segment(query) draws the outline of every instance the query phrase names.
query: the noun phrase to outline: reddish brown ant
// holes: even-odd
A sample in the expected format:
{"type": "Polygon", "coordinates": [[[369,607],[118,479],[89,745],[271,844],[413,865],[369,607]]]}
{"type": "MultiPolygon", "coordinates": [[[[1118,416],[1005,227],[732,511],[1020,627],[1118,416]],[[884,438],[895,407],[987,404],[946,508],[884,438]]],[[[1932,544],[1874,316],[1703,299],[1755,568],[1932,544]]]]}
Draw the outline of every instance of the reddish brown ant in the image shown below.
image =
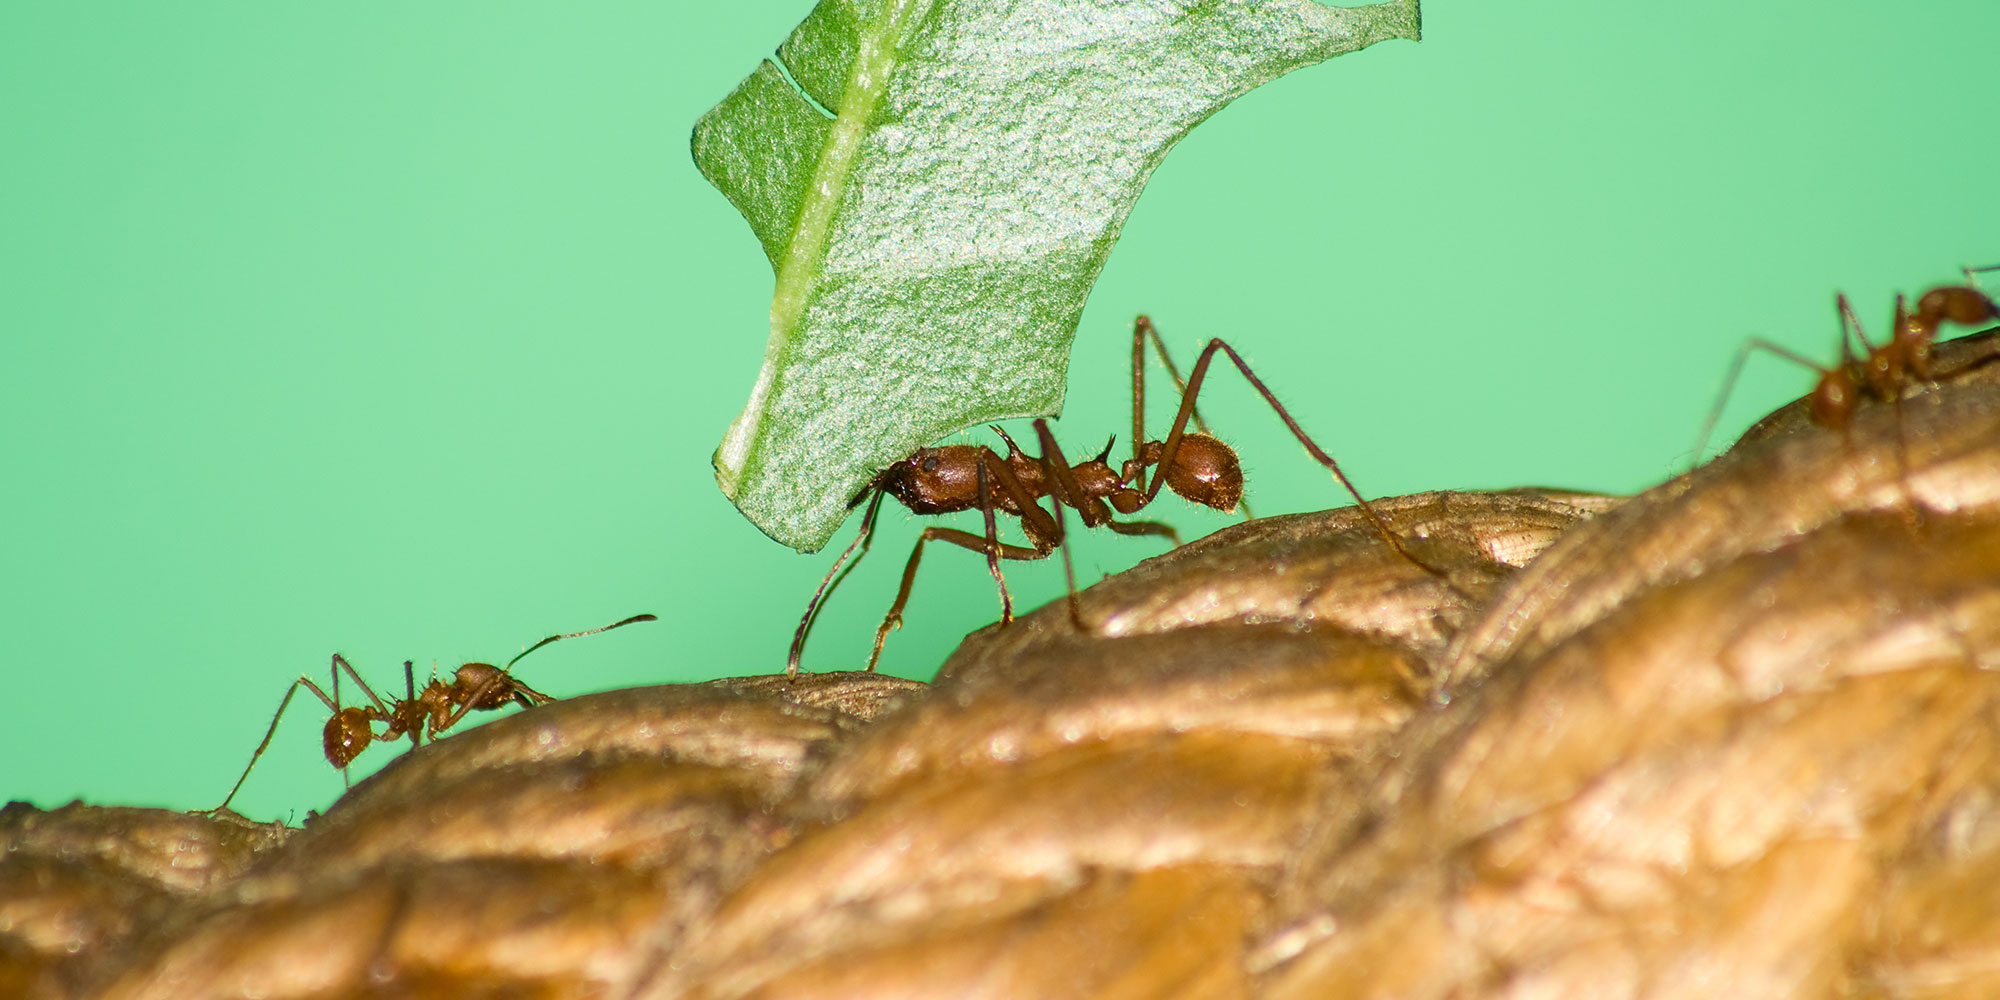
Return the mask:
{"type": "Polygon", "coordinates": [[[213,812],[225,811],[271,740],[286,708],[301,685],[320,699],[332,713],[323,730],[323,753],[330,764],[346,775],[349,764],[374,742],[396,740],[407,735],[415,749],[426,733],[433,739],[454,726],[471,710],[497,710],[513,702],[527,709],[554,700],[509,674],[508,670],[524,656],[556,641],[595,634],[639,622],[658,620],[652,614],[640,614],[600,628],[548,636],[523,650],[503,666],[476,662],[460,665],[449,684],[434,676],[420,692],[415,688],[412,662],[405,660],[406,698],[385,703],[338,652],[331,656],[332,697],[303,674],[289,686],[263,738],[229,795],[213,812]],[[339,702],[340,675],[343,671],[364,691],[371,705],[342,707],[339,702]],[[372,729],[376,723],[386,727],[379,733],[372,729]]]}
{"type": "MultiPolygon", "coordinates": [[[[1933,287],[1918,298],[1915,310],[1909,309],[1903,294],[1896,297],[1890,338],[1878,347],[1868,338],[1844,293],[1835,297],[1842,328],[1842,360],[1830,369],[1782,346],[1760,338],[1752,338],[1740,348],[1724,380],[1722,394],[1705,421],[1693,455],[1698,463],[1737,378],[1752,351],[1761,350],[1812,369],[1820,374],[1807,403],[1809,417],[1821,427],[1846,432],[1863,397],[1898,404],[1909,385],[1932,378],[1931,353],[1939,329],[1947,322],[1967,326],[2000,317],[2000,306],[1972,284],[1933,287]],[[1857,340],[1861,349],[1858,355],[1853,348],[1857,340]]],[[[1969,283],[1975,274],[1997,268],[1964,268],[1969,283]]]]}
{"type": "MultiPolygon", "coordinates": [[[[878,628],[867,669],[873,672],[889,633],[900,626],[925,544],[935,539],[984,554],[1000,592],[1003,624],[1012,620],[1011,602],[999,561],[1047,558],[1065,539],[1063,508],[1076,510],[1086,527],[1104,526],[1122,535],[1160,535],[1179,545],[1175,529],[1154,521],[1117,521],[1115,514],[1133,514],[1148,506],[1165,486],[1186,500],[1229,513],[1242,505],[1244,479],[1236,452],[1207,432],[1194,403],[1217,352],[1225,354],[1315,460],[1333,473],[1388,545],[1400,556],[1436,578],[1446,574],[1413,556],[1331,457],[1312,440],[1234,349],[1218,338],[1208,342],[1184,384],[1152,322],[1142,314],[1135,322],[1133,338],[1133,454],[1115,474],[1109,464],[1110,444],[1094,458],[1071,465],[1043,419],[1033,423],[1042,454],[1031,458],[1003,431],[994,427],[1009,449],[1004,457],[985,445],[953,445],[925,448],[882,471],[853,504],[873,494],[859,535],[840,555],[812,597],[788,653],[787,674],[797,676],[806,636],[826,596],[868,549],[883,496],[892,496],[915,514],[928,515],[979,509],[984,519],[985,535],[944,527],[926,527],[910,553],[894,603],[878,628]],[[1165,440],[1148,440],[1144,430],[1144,350],[1148,339],[1181,392],[1181,404],[1165,440]],[[997,538],[996,512],[1019,517],[1030,546],[1003,544],[997,538]],[[1158,474],[1148,483],[1146,469],[1157,466],[1158,474]],[[1052,511],[1036,502],[1045,497],[1052,501],[1052,511]],[[1191,419],[1199,430],[1187,432],[1191,419]]],[[[1068,550],[1063,550],[1072,622],[1082,629],[1068,550]]]]}

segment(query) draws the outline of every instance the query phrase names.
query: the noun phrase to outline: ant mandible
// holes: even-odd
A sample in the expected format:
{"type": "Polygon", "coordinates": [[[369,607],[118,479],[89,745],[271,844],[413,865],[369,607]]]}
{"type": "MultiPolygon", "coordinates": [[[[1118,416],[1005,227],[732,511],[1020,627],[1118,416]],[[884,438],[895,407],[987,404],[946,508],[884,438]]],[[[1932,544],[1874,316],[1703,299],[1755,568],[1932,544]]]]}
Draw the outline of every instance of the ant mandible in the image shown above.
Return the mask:
{"type": "MultiPolygon", "coordinates": [[[[1048,557],[1065,540],[1064,507],[1077,511],[1086,527],[1105,527],[1122,535],[1160,535],[1179,545],[1175,529],[1157,521],[1118,521],[1113,513],[1129,515],[1146,508],[1166,486],[1184,499],[1230,513],[1243,505],[1243,473],[1235,451],[1209,433],[1195,406],[1197,395],[1217,353],[1227,356],[1307,451],[1341,483],[1379,534],[1398,555],[1434,577],[1448,579],[1445,573],[1414,556],[1337,465],[1305,432],[1239,354],[1220,338],[1208,342],[1184,383],[1151,320],[1142,314],[1135,320],[1132,351],[1133,455],[1114,473],[1109,464],[1111,444],[1095,457],[1073,465],[1066,459],[1044,419],[1033,423],[1042,454],[1031,458],[1001,428],[993,427],[1009,448],[1005,458],[985,445],[950,445],[925,448],[882,471],[853,504],[873,493],[860,534],[840,555],[812,597],[788,652],[787,675],[797,677],[806,637],[825,598],[868,549],[883,498],[890,495],[916,515],[931,515],[978,509],[984,518],[985,535],[944,527],[924,528],[907,561],[895,601],[877,631],[867,670],[874,671],[888,634],[900,626],[925,544],[936,539],[983,554],[1001,595],[1003,624],[1012,621],[1012,602],[999,565],[1001,560],[1038,560],[1048,557]],[[1148,440],[1144,428],[1144,354],[1148,340],[1181,392],[1181,404],[1165,440],[1148,440]],[[998,541],[996,512],[1020,517],[1029,547],[998,541]],[[1052,512],[1036,502],[1045,496],[1052,501],[1052,512]],[[1149,484],[1147,469],[1159,468],[1149,484]]],[[[1081,630],[1073,571],[1066,546],[1063,552],[1071,621],[1081,630]]]]}
{"type": "Polygon", "coordinates": [[[1939,330],[1947,322],[1966,326],[2000,318],[2000,306],[1976,287],[1974,275],[2000,267],[1963,268],[1968,284],[1933,287],[1920,296],[1913,311],[1902,294],[1896,297],[1890,338],[1878,347],[1866,335],[1844,292],[1836,295],[1836,307],[1842,326],[1842,360],[1831,369],[1773,342],[1759,338],[1748,339],[1739,350],[1725,378],[1721,395],[1705,421],[1693,453],[1698,463],[1743,366],[1752,352],[1760,350],[1812,369],[1820,374],[1807,403],[1809,418],[1821,427],[1846,432],[1863,397],[1898,404],[1908,385],[1933,378],[1930,355],[1939,330]],[[1853,348],[1857,340],[1861,349],[1858,355],[1853,348]]]}
{"type": "Polygon", "coordinates": [[[600,633],[634,623],[657,620],[653,614],[639,614],[600,628],[548,636],[523,650],[503,666],[477,662],[460,665],[449,685],[434,675],[422,691],[415,689],[412,661],[405,661],[406,697],[385,703],[338,652],[331,658],[332,697],[305,675],[291,683],[248,765],[216,812],[225,811],[272,739],[280,719],[301,685],[321,700],[332,713],[322,732],[322,748],[327,761],[346,777],[349,764],[372,743],[392,741],[407,735],[415,749],[426,733],[433,739],[456,724],[471,710],[497,710],[513,702],[527,709],[554,700],[511,675],[508,670],[524,656],[556,641],[600,633]],[[343,671],[363,690],[371,704],[342,707],[339,702],[340,675],[343,671]],[[378,723],[385,727],[379,734],[372,729],[378,723]]]}

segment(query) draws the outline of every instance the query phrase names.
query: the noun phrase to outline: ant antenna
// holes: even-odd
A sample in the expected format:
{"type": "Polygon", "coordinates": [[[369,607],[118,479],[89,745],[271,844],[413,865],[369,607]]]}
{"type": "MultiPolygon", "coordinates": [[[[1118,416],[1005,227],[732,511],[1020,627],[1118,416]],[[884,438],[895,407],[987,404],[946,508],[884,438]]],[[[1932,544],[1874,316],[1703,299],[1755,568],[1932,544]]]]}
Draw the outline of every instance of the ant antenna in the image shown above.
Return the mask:
{"type": "Polygon", "coordinates": [[[634,623],[658,620],[656,615],[650,614],[639,614],[605,626],[583,631],[552,635],[541,640],[528,647],[507,662],[501,669],[505,671],[525,656],[547,645],[563,639],[581,637],[604,632],[634,623]]]}

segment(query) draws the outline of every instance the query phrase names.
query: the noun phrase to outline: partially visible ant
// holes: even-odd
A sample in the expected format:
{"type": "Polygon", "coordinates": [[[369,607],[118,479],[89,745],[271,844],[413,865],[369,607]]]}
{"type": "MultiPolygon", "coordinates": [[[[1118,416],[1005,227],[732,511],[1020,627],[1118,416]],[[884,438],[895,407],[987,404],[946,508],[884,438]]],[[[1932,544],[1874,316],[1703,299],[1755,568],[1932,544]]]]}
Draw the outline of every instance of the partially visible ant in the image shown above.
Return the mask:
{"type": "Polygon", "coordinates": [[[1699,462],[1742,368],[1753,350],[1761,350],[1812,369],[1820,375],[1807,403],[1810,419],[1821,427],[1846,432],[1863,397],[1897,404],[1899,417],[1902,394],[1913,383],[1932,379],[1931,351],[1940,327],[1947,322],[1966,326],[2000,318],[2000,307],[1976,286],[1976,274],[2000,269],[1996,266],[1964,269],[1968,284],[1935,287],[1919,296],[1914,311],[1908,308],[1905,296],[1897,295],[1889,340],[1878,346],[1868,338],[1843,292],[1835,297],[1842,328],[1840,364],[1830,369],[1771,341],[1753,337],[1740,348],[1724,380],[1722,394],[1704,422],[1694,453],[1694,461],[1699,462]]]}
{"type": "Polygon", "coordinates": [[[331,656],[332,697],[303,674],[290,685],[248,765],[221,805],[210,811],[218,814],[226,810],[271,740],[287,706],[302,685],[320,699],[332,713],[323,730],[323,751],[328,762],[346,777],[349,764],[373,742],[397,740],[407,734],[414,750],[426,733],[434,740],[473,710],[497,710],[513,702],[527,709],[555,700],[512,676],[508,670],[524,656],[559,640],[592,635],[634,623],[657,620],[653,614],[639,614],[600,628],[548,636],[523,650],[503,666],[474,662],[461,665],[449,684],[434,676],[420,692],[415,688],[412,662],[404,661],[407,697],[385,703],[338,652],[331,656]],[[342,707],[339,700],[340,673],[344,671],[362,690],[372,704],[342,707]],[[386,727],[379,733],[372,729],[376,723],[386,727]]]}
{"type": "MultiPolygon", "coordinates": [[[[1445,573],[1415,557],[1337,465],[1306,433],[1236,351],[1221,339],[1211,339],[1183,383],[1149,317],[1142,315],[1135,320],[1132,352],[1133,454],[1115,474],[1109,464],[1112,443],[1094,458],[1071,465],[1042,418],[1032,422],[1042,454],[1031,458],[1001,428],[993,427],[1009,448],[1004,457],[985,445],[949,445],[925,448],[882,471],[850,505],[850,509],[873,493],[860,533],[835,562],[812,597],[789,650],[786,674],[796,678],[808,632],[827,595],[868,550],[883,497],[892,496],[916,515],[933,515],[976,509],[983,514],[985,535],[944,527],[924,528],[907,562],[895,601],[877,631],[867,670],[874,671],[888,634],[900,627],[925,543],[937,539],[984,555],[1001,595],[1003,624],[1012,621],[1012,603],[999,564],[1001,560],[1039,560],[1047,557],[1065,541],[1064,507],[1077,511],[1086,527],[1104,526],[1119,534],[1164,536],[1176,547],[1180,541],[1173,527],[1155,521],[1117,521],[1115,514],[1133,514],[1147,507],[1166,486],[1184,499],[1228,513],[1243,505],[1244,477],[1235,451],[1209,433],[1194,404],[1215,355],[1225,354],[1307,451],[1341,483],[1379,534],[1398,555],[1434,577],[1448,579],[1445,573]],[[1181,391],[1180,407],[1165,440],[1147,439],[1144,428],[1144,356],[1148,340],[1181,391]],[[1003,544],[997,538],[996,512],[1019,517],[1030,546],[1003,544]],[[1052,511],[1036,502],[1045,496],[1052,501],[1052,511]],[[1149,484],[1146,470],[1158,466],[1149,484]]],[[[1082,630],[1070,554],[1062,547],[1071,621],[1082,630]]]]}

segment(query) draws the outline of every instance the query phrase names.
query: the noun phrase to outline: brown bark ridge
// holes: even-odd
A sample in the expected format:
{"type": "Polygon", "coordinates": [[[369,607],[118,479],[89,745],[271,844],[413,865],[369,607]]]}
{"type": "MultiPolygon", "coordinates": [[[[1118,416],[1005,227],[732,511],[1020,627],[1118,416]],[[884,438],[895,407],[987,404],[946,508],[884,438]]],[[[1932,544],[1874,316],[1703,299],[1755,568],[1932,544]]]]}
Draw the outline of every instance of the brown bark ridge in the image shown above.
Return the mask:
{"type": "Polygon", "coordinates": [[[1939,345],[1939,378],[1830,432],[1787,406],[1715,461],[1624,502],[1549,489],[1390,498],[1379,511],[1434,575],[1397,556],[1352,509],[1266,519],[1224,530],[964,643],[930,686],[860,673],[741,679],[620,691],[553,702],[438,741],[393,763],[298,831],[139,810],[9,806],[0,818],[0,996],[115,998],[614,997],[653,1000],[807,997],[1983,997],[2000,995],[2000,420],[2000,349],[1991,333],[1939,345]]]}

